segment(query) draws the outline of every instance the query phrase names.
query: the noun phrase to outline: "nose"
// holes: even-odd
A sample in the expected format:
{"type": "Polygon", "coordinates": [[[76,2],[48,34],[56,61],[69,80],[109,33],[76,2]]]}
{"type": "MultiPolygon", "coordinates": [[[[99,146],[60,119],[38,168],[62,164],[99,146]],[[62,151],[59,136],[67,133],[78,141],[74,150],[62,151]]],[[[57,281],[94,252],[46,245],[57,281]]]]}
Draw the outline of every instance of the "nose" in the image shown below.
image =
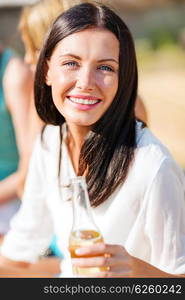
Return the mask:
{"type": "Polygon", "coordinates": [[[94,89],[96,80],[95,79],[95,74],[94,70],[91,69],[87,67],[83,67],[85,68],[81,68],[80,72],[79,70],[77,81],[76,84],[77,88],[78,88],[85,91],[85,90],[89,91],[94,89]]]}

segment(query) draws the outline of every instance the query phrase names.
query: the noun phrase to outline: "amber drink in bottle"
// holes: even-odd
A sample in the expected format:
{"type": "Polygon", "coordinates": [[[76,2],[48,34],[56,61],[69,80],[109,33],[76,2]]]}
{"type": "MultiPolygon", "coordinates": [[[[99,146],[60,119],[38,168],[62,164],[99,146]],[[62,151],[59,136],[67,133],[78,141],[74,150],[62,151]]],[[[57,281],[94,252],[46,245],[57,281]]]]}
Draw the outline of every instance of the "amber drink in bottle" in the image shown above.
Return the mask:
{"type": "MultiPolygon", "coordinates": [[[[75,254],[75,250],[80,247],[102,242],[103,242],[103,238],[100,232],[93,219],[90,204],[86,183],[85,178],[80,176],[71,180],[72,190],[72,194],[73,216],[73,223],[72,228],[69,239],[69,250],[72,258],[79,257],[81,256],[75,254]]],[[[90,268],[74,267],[73,265],[73,274],[78,276],[89,275],[101,270],[105,270],[102,268],[90,268]]]]}

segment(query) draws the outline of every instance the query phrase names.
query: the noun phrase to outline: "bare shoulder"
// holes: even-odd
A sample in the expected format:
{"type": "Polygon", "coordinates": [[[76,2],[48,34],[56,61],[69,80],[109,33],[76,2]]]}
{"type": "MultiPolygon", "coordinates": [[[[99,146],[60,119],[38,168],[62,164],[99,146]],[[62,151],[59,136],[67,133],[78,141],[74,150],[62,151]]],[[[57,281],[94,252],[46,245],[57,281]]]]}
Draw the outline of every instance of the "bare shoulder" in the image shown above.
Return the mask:
{"type": "Polygon", "coordinates": [[[31,83],[33,80],[33,76],[31,71],[28,65],[25,64],[23,60],[19,57],[13,57],[8,64],[5,73],[3,81],[5,86],[10,86],[8,87],[15,86],[24,86],[24,84],[28,85],[29,81],[31,83]]]}
{"type": "Polygon", "coordinates": [[[33,83],[34,81],[32,72],[27,64],[26,65],[22,58],[17,57],[13,57],[9,62],[7,66],[3,80],[3,85],[5,96],[6,103],[9,110],[12,111],[17,111],[17,103],[18,103],[25,106],[24,107],[27,113],[29,102],[30,104],[33,88],[33,83]]]}

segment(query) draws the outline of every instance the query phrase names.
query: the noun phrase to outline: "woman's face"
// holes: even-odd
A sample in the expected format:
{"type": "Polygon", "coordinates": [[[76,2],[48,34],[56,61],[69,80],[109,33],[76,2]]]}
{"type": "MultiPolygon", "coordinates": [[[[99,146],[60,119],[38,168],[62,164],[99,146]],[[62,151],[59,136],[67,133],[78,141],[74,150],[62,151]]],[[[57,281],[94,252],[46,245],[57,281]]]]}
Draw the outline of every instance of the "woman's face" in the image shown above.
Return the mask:
{"type": "Polygon", "coordinates": [[[112,32],[105,29],[93,28],[95,29],[89,29],[69,35],[57,44],[48,63],[48,69],[46,83],[51,86],[53,100],[56,107],[66,120],[69,125],[71,123],[80,126],[90,126],[99,120],[111,104],[116,94],[118,87],[119,57],[119,42],[112,32]]]}

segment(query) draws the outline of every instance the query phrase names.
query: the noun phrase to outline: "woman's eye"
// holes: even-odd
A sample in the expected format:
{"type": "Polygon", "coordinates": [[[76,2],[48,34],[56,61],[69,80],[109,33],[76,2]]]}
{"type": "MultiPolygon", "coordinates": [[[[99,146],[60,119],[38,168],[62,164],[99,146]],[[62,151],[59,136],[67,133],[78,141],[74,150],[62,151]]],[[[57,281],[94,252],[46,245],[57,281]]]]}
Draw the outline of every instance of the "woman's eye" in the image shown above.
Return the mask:
{"type": "Polygon", "coordinates": [[[73,61],[68,61],[70,62],[66,62],[62,64],[67,67],[72,68],[76,67],[78,65],[77,62],[73,61]]]}
{"type": "Polygon", "coordinates": [[[99,66],[99,70],[100,69],[104,71],[114,72],[112,71],[114,71],[112,67],[105,65],[101,65],[103,66],[99,66]]]}

